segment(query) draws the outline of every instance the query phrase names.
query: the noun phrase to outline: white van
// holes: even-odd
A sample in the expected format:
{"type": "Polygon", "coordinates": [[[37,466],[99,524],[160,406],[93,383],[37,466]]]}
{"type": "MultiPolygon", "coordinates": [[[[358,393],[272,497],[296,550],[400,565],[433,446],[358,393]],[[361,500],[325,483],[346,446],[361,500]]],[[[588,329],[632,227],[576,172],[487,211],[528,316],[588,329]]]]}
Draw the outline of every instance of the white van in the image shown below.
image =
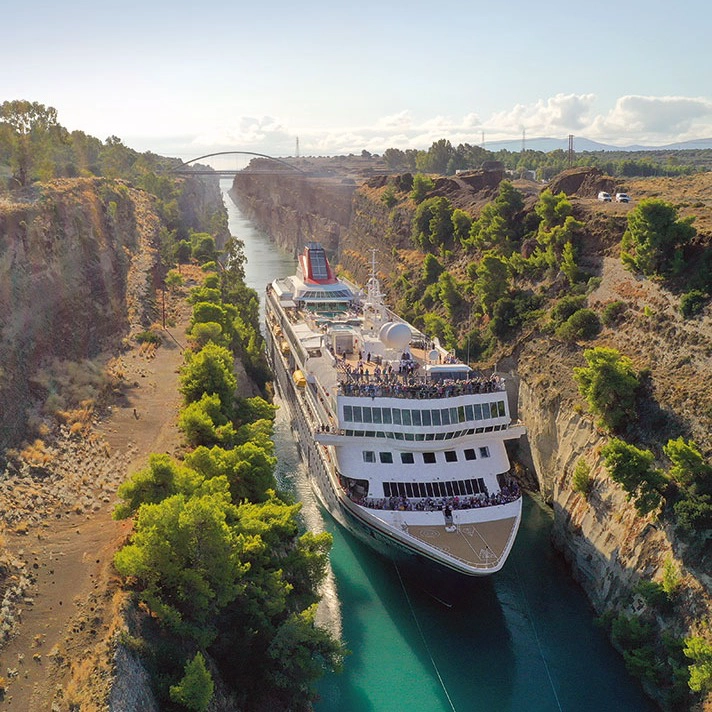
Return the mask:
{"type": "Polygon", "coordinates": [[[604,202],[611,202],[611,195],[604,191],[602,191],[598,193],[598,200],[604,202]]]}

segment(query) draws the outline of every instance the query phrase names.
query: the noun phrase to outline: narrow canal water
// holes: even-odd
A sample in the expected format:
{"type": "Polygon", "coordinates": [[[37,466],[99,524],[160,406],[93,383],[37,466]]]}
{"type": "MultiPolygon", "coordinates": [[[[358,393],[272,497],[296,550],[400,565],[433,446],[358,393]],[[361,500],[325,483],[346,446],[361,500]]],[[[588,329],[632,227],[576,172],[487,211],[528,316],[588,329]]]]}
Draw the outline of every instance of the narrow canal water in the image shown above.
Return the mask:
{"type": "MultiPolygon", "coordinates": [[[[317,505],[285,416],[282,411],[277,420],[276,439],[279,484],[302,500],[306,525],[315,530],[328,530],[335,536],[321,620],[343,638],[350,651],[343,674],[331,675],[322,681],[317,712],[620,712],[653,712],[657,709],[627,673],[622,660],[595,625],[593,610],[550,543],[551,512],[530,496],[525,499],[522,525],[513,552],[501,573],[469,585],[467,602],[454,608],[445,607],[408,582],[402,582],[396,569],[336,525],[317,505]]],[[[230,232],[245,242],[246,282],[262,296],[266,283],[277,277],[294,273],[295,260],[278,249],[245,219],[226,193],[230,232]]]]}

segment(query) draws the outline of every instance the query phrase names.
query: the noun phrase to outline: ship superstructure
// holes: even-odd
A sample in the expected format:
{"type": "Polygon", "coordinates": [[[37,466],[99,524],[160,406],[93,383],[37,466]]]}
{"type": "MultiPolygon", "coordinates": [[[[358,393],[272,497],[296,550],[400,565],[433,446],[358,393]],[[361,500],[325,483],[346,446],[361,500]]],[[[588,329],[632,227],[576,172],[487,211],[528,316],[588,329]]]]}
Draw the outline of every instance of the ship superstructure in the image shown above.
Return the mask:
{"type": "Polygon", "coordinates": [[[488,575],[501,569],[512,547],[520,523],[522,503],[520,490],[512,474],[504,443],[525,433],[522,425],[511,420],[504,378],[498,375],[480,376],[442,347],[389,310],[383,303],[374,264],[365,293],[347,280],[337,279],[320,244],[309,243],[300,257],[296,275],[274,281],[267,287],[266,308],[268,354],[279,389],[291,409],[293,428],[320,500],[338,521],[376,549],[397,560],[431,563],[468,576],[488,575]]]}

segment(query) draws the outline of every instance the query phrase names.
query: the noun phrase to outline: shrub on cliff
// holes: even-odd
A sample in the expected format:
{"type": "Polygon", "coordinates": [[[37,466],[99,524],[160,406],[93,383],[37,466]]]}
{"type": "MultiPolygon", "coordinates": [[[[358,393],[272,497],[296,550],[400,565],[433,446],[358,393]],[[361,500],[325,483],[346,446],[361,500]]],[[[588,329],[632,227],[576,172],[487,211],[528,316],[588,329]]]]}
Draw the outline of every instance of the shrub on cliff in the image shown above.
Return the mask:
{"type": "Polygon", "coordinates": [[[584,357],[588,363],[587,367],[574,368],[574,378],[578,385],[579,392],[586,400],[592,412],[599,417],[598,425],[614,431],[620,429],[627,421],[636,417],[635,408],[636,393],[640,384],[631,360],[614,349],[603,347],[598,347],[584,351],[584,357]]]}
{"type": "Polygon", "coordinates": [[[587,498],[588,498],[593,486],[593,479],[590,473],[590,467],[586,461],[582,458],[577,461],[572,478],[572,489],[587,498]]]}
{"type": "Polygon", "coordinates": [[[621,256],[624,261],[647,276],[660,275],[664,276],[678,274],[683,266],[683,249],[697,232],[692,225],[694,218],[678,219],[677,209],[672,205],[658,199],[644,199],[627,215],[628,227],[623,236],[621,256]]]}
{"type": "Polygon", "coordinates": [[[595,338],[599,333],[601,329],[601,323],[597,314],[592,309],[580,309],[573,314],[562,324],[556,329],[556,336],[561,339],[569,342],[581,340],[589,340],[595,338]]]}
{"type": "Polygon", "coordinates": [[[621,485],[628,495],[628,499],[632,499],[638,512],[643,515],[653,511],[659,506],[662,500],[662,491],[667,483],[667,479],[664,473],[653,466],[654,456],[652,452],[640,449],[615,437],[601,451],[607,468],[612,479],[621,485]]]}

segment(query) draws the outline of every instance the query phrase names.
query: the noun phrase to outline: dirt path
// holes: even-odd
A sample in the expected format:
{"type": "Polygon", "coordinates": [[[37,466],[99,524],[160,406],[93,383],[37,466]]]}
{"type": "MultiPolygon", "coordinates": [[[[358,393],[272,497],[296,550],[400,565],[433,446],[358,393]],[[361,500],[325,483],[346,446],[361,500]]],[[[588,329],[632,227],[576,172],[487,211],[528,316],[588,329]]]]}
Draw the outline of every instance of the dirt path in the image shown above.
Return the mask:
{"type": "Polygon", "coordinates": [[[7,679],[7,690],[0,709],[27,712],[101,709],[110,678],[111,658],[110,638],[120,621],[118,614],[123,597],[112,569],[113,553],[130,532],[131,522],[115,522],[111,518],[116,489],[128,474],[145,466],[150,452],[175,453],[181,442],[175,426],[180,397],[177,389],[182,350],[176,342],[185,343],[186,314],[182,313],[177,326],[169,330],[175,340],[167,340],[153,353],[136,348],[120,356],[115,365],[124,373],[124,394],[96,426],[99,437],[79,442],[68,434],[55,446],[52,469],[59,473],[39,483],[14,475],[0,487],[0,506],[6,511],[6,548],[21,567],[17,585],[26,583],[14,614],[19,632],[0,651],[0,675],[7,679]],[[28,508],[26,517],[13,517],[23,501],[28,508]]]}

